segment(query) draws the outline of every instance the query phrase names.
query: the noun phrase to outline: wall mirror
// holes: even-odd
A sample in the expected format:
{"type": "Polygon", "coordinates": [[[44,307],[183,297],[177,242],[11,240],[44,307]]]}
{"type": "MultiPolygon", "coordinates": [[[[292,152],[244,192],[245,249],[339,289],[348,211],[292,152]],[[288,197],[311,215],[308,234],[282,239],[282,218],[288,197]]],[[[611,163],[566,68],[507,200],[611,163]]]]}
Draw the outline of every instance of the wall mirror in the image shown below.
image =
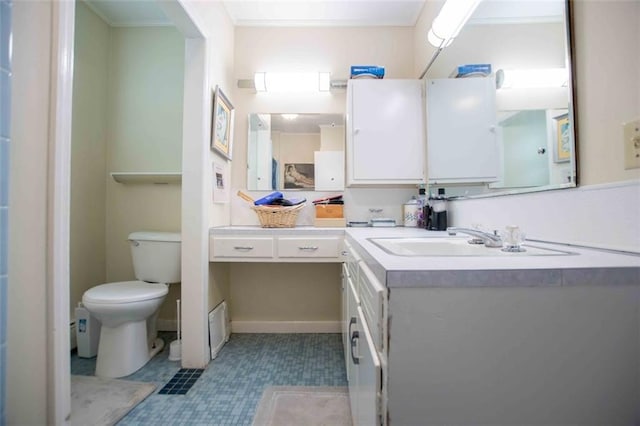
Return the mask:
{"type": "Polygon", "coordinates": [[[344,118],[342,114],[252,113],[248,115],[247,190],[317,190],[328,191],[344,189],[344,153],[345,139],[344,118]]]}
{"type": "MultiPolygon", "coordinates": [[[[453,78],[493,78],[496,86],[494,103],[495,113],[492,128],[495,137],[496,177],[482,182],[458,182],[454,185],[431,180],[432,186],[447,187],[448,195],[489,195],[535,191],[576,186],[576,139],[574,130],[573,87],[569,4],[566,0],[528,1],[515,0],[505,1],[483,0],[452,44],[439,52],[426,71],[427,88],[431,80],[453,78]],[[481,71],[460,77],[458,67],[470,64],[491,64],[491,74],[485,77],[481,71]]],[[[468,155],[465,151],[454,155],[468,155]]],[[[439,158],[430,158],[430,164],[439,158]]]]}

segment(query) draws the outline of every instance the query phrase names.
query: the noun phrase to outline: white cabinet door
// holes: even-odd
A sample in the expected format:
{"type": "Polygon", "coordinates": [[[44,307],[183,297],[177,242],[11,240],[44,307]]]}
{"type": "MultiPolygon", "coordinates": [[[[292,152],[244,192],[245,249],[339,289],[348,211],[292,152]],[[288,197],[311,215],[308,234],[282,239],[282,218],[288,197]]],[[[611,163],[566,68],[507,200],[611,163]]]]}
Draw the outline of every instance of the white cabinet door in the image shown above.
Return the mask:
{"type": "Polygon", "coordinates": [[[424,179],[425,144],[423,115],[424,116],[422,80],[349,80],[347,94],[347,185],[374,184],[393,184],[422,183],[424,179]]]}
{"type": "Polygon", "coordinates": [[[347,376],[349,383],[349,390],[352,419],[354,425],[370,426],[379,424],[380,410],[381,374],[381,364],[371,335],[368,330],[364,313],[359,305],[359,300],[352,282],[349,279],[347,300],[348,338],[345,347],[345,357],[347,361],[347,376]]]}
{"type": "Polygon", "coordinates": [[[430,183],[460,183],[489,182],[498,180],[498,154],[496,132],[496,95],[495,78],[479,78],[437,79],[427,81],[427,155],[428,161],[427,174],[430,183]]]}
{"type": "Polygon", "coordinates": [[[347,338],[344,355],[346,360],[347,367],[346,371],[349,387],[349,391],[352,421],[357,426],[358,412],[358,383],[357,378],[359,358],[357,348],[361,325],[359,325],[358,310],[359,300],[353,284],[350,279],[347,290],[347,338]]]}
{"type": "Polygon", "coordinates": [[[346,365],[346,369],[348,369],[349,359],[347,358],[349,339],[348,327],[349,321],[349,305],[348,307],[349,299],[349,273],[346,264],[342,264],[341,300],[341,330],[344,354],[346,365]]]}
{"type": "Polygon", "coordinates": [[[356,394],[357,406],[357,417],[354,424],[363,426],[380,425],[380,420],[379,416],[380,412],[381,372],[381,364],[372,338],[365,324],[365,318],[362,309],[358,307],[358,322],[363,325],[359,329],[359,337],[357,346],[358,350],[358,366],[356,394]]]}
{"type": "Polygon", "coordinates": [[[314,151],[315,177],[315,191],[344,191],[344,151],[314,151]]]}

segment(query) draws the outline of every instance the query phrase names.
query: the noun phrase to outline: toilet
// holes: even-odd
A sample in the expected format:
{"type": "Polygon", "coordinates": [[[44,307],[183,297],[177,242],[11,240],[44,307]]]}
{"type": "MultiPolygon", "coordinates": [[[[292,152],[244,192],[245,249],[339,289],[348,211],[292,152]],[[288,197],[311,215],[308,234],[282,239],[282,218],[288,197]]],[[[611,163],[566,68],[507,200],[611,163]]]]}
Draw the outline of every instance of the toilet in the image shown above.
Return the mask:
{"type": "Polygon", "coordinates": [[[181,281],[181,239],[179,233],[159,232],[132,232],[128,238],[130,245],[136,281],[115,282],[99,285],[86,291],[81,300],[86,308],[101,324],[95,375],[100,377],[115,378],[129,375],[141,368],[155,355],[162,350],[164,343],[162,339],[157,338],[156,320],[158,310],[168,292],[168,283],[176,283],[181,281]]]}

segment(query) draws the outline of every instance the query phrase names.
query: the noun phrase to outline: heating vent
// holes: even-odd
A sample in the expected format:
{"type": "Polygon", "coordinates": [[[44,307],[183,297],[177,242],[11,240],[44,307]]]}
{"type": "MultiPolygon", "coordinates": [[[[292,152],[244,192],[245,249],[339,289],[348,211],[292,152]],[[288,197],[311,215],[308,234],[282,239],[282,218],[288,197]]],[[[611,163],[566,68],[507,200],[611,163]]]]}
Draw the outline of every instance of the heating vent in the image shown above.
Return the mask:
{"type": "Polygon", "coordinates": [[[228,309],[225,301],[223,301],[212,310],[208,315],[209,323],[209,330],[211,359],[215,359],[222,346],[229,340],[230,332],[228,309]]]}

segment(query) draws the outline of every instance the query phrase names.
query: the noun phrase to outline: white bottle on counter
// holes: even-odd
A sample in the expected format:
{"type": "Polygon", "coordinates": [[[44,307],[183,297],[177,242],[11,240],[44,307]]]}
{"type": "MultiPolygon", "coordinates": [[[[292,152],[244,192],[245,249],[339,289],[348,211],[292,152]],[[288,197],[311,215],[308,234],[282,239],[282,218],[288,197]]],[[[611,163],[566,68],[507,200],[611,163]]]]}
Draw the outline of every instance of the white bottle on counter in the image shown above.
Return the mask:
{"type": "Polygon", "coordinates": [[[419,200],[418,201],[414,195],[408,202],[403,205],[403,209],[404,227],[417,227],[422,213],[422,206],[419,200]]]}

